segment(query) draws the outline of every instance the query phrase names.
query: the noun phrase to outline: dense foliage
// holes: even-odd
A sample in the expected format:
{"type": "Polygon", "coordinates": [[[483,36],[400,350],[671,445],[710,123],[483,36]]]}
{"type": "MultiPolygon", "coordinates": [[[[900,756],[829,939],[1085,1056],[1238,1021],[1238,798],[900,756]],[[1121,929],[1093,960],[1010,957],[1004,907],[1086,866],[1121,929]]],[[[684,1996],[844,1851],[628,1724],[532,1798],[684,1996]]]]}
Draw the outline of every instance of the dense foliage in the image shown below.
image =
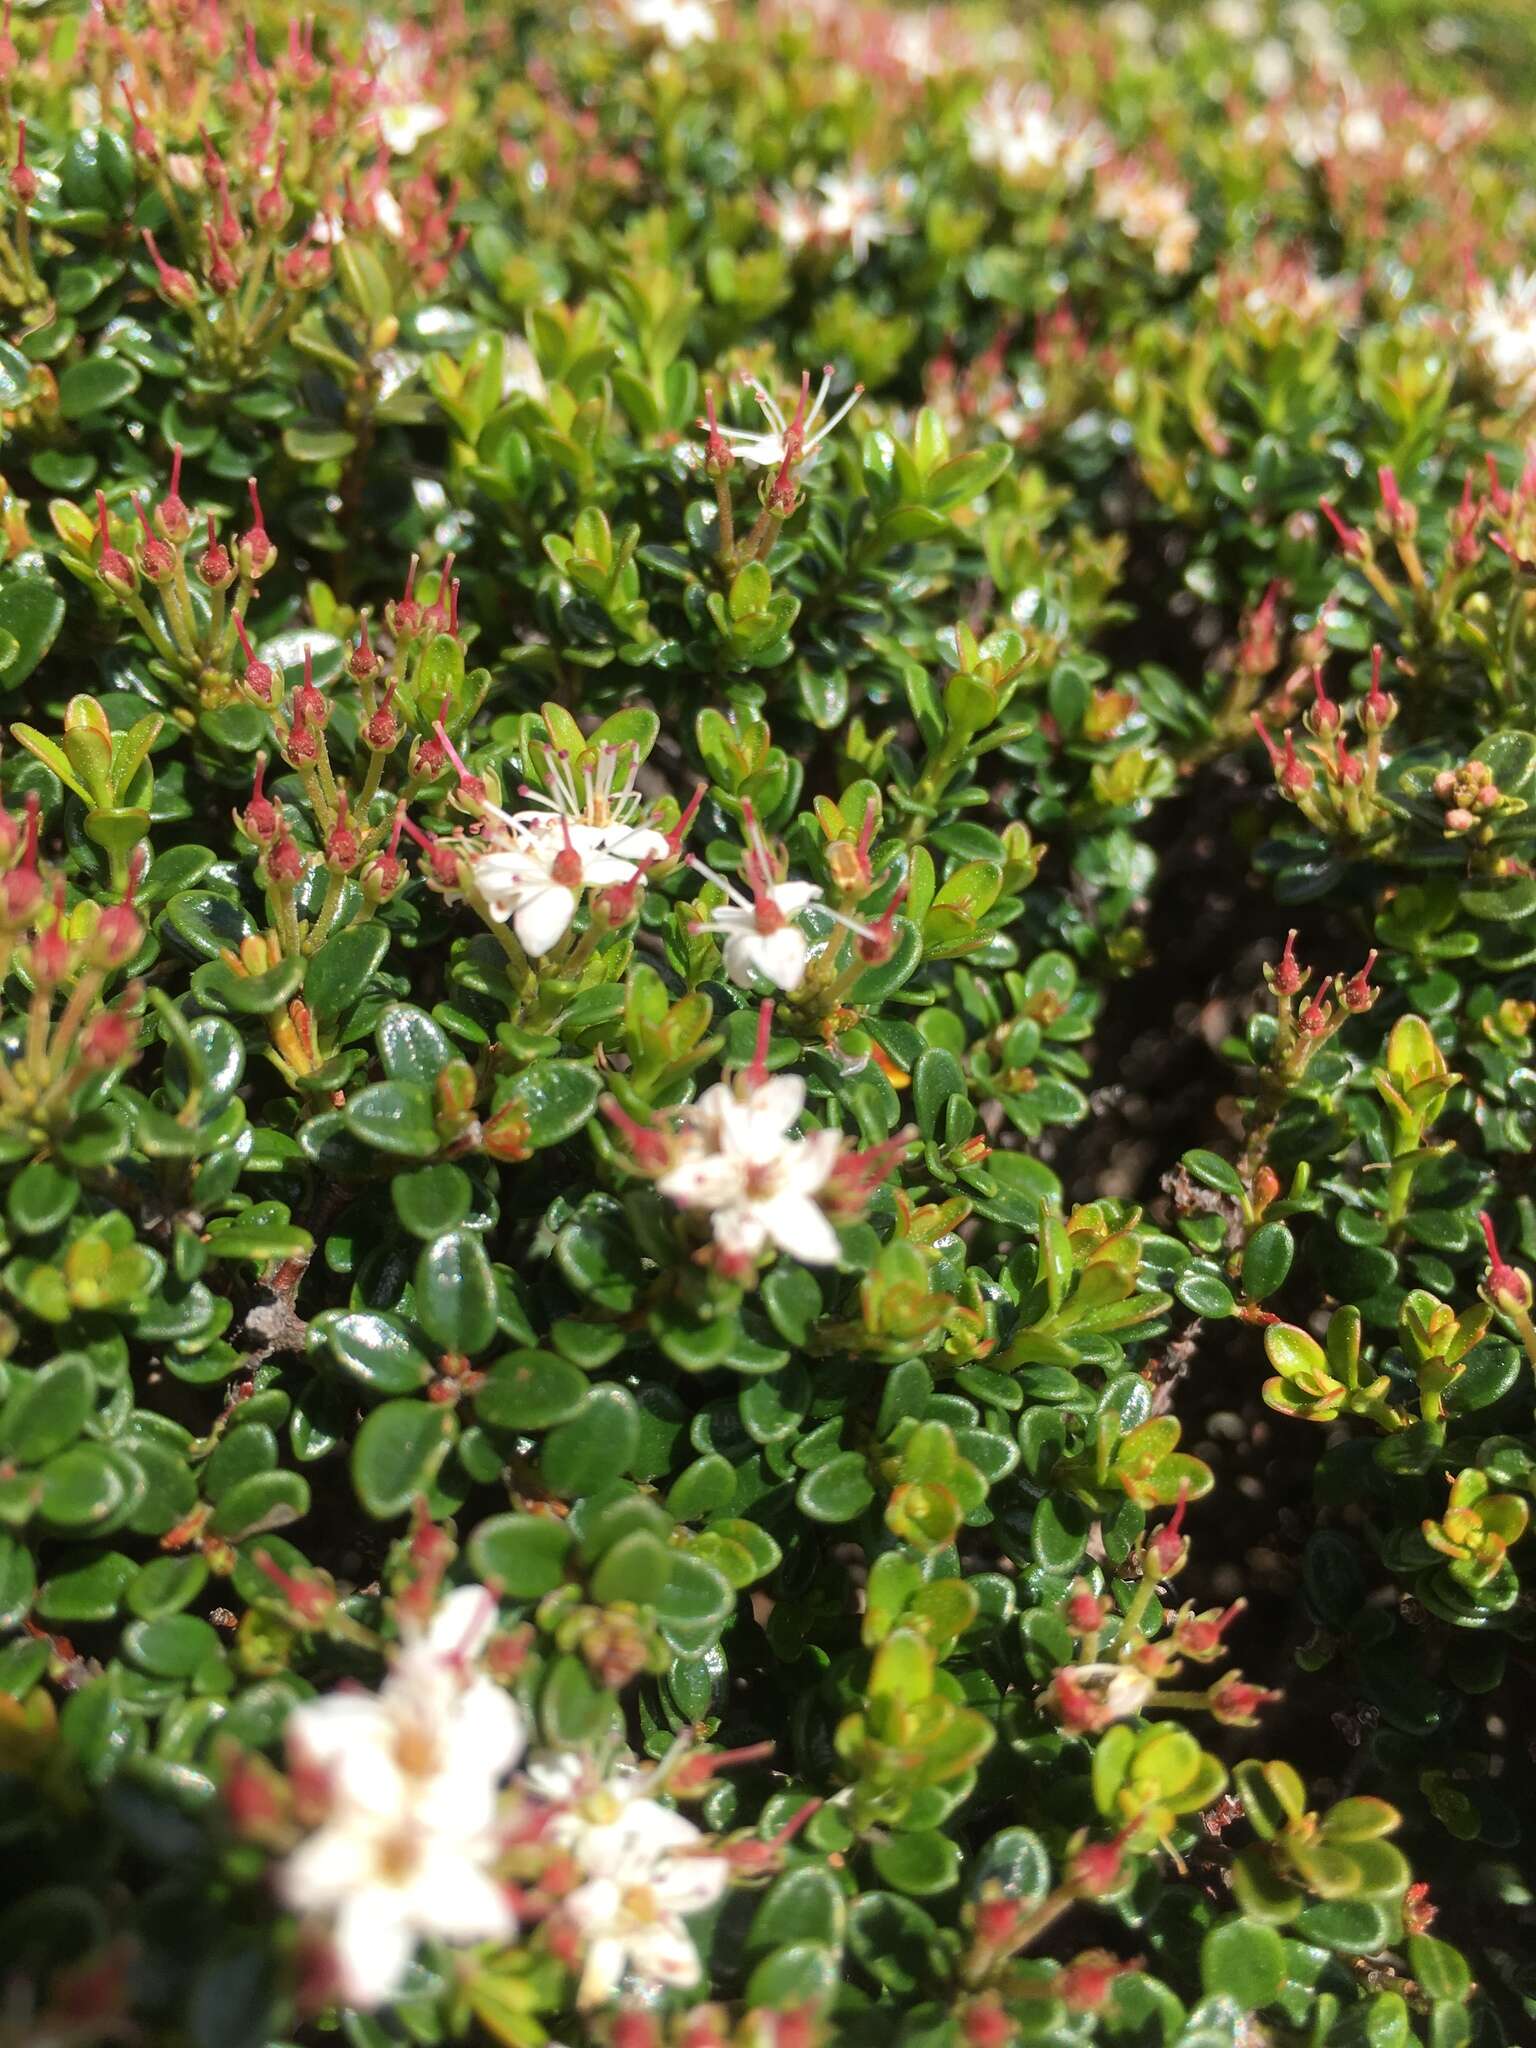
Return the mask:
{"type": "Polygon", "coordinates": [[[1405,27],[1401,8],[957,10],[653,0],[292,15],[265,0],[15,0],[0,36],[0,965],[0,2042],[289,2042],[1057,2048],[1497,2048],[1534,2025],[1531,1677],[1536,1080],[1536,457],[1536,288],[1520,12],[1405,27]]]}

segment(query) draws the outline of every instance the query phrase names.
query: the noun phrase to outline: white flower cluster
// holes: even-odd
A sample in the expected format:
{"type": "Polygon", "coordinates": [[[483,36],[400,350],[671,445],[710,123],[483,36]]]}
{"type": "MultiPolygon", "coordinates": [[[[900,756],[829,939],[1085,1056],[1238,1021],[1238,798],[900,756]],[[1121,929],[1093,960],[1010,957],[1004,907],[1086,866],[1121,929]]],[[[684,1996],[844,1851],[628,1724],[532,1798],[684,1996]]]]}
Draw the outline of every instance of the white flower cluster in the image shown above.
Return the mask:
{"type": "Polygon", "coordinates": [[[459,1944],[511,1941],[519,1929],[509,1893],[494,1871],[512,1836],[562,1851],[576,1866],[579,1881],[559,1900],[558,1916],[577,1936],[583,1962],[577,2001],[586,2009],[610,2002],[624,1984],[692,1986],[703,1972],[684,1918],[712,1906],[726,1889],[732,1865],[692,1822],[654,1798],[661,1772],[622,1765],[605,1780],[587,1758],[559,1755],[530,1762],[507,1784],[527,1742],[523,1715],[479,1661],[497,1619],[496,1599],[487,1587],[472,1584],[449,1593],[426,1628],[408,1635],[378,1692],[342,1689],[293,1709],[285,1729],[290,1778],[305,1808],[321,1817],[276,1871],[277,1895],[325,1942],[331,1996],[350,2009],[375,2010],[399,1994],[420,1940],[459,1944]]]}
{"type": "Polygon", "coordinates": [[[1514,270],[1502,287],[1485,280],[1479,282],[1470,301],[1467,320],[1467,339],[1493,383],[1508,402],[1522,407],[1536,403],[1536,271],[1514,270]]]}
{"type": "Polygon", "coordinates": [[[512,814],[489,803],[484,806],[488,829],[466,849],[475,888],[495,922],[511,922],[519,944],[531,959],[549,953],[570,928],[584,890],[632,885],[642,877],[645,866],[669,852],[667,836],[640,822],[646,802],[634,785],[637,763],[633,748],[604,746],[577,784],[567,756],[552,754],[547,774],[554,794],[548,798],[526,787],[521,792],[536,808],[512,814]],[[623,760],[629,763],[621,780],[619,772],[623,760]]]}
{"type": "Polygon", "coordinates": [[[811,193],[786,188],[767,203],[767,215],[784,248],[792,253],[809,244],[845,243],[859,264],[866,262],[874,247],[905,229],[902,207],[906,195],[902,181],[853,170],[825,175],[811,193]]]}
{"type": "Polygon", "coordinates": [[[602,1779],[587,1760],[567,1756],[533,1764],[527,1774],[530,1786],[556,1809],[547,1836],[573,1858],[582,1880],[562,1902],[561,1913],[582,1939],[585,1954],[577,2003],[586,2010],[609,2003],[627,1978],[650,1984],[690,1988],[701,1981],[702,1969],[685,1917],[709,1909],[725,1891],[732,1867],[693,1823],[651,1797],[658,1773],[629,1767],[602,1779]]]}
{"type": "Polygon", "coordinates": [[[365,2009],[380,2005],[398,1989],[420,1939],[431,1936],[452,1943],[511,1939],[516,1923],[507,1895],[490,1873],[499,1848],[496,1813],[500,1781],[522,1754],[527,1733],[517,1705],[477,1664],[496,1619],[496,1601],[486,1588],[470,1585],[447,1597],[425,1632],[407,1640],[379,1692],[341,1690],[297,1707],[285,1726],[290,1770],[325,1817],[278,1869],[278,1892],[284,1904],[327,1927],[336,1995],[346,2005],[365,2009]]]}
{"type": "Polygon", "coordinates": [[[837,1233],[817,1199],[833,1176],[843,1152],[843,1138],[837,1130],[817,1130],[800,1139],[789,1135],[805,1107],[805,1083],[800,1077],[749,1070],[739,1091],[723,1081],[679,1112],[681,1131],[674,1160],[657,1182],[658,1190],[687,1210],[708,1214],[714,1242],[729,1259],[745,1265],[754,1262],[770,1245],[808,1264],[834,1264],[841,1252],[837,1233]]]}
{"type": "Polygon", "coordinates": [[[1187,190],[1175,180],[1160,180],[1145,170],[1123,166],[1103,177],[1096,192],[1096,211],[1099,219],[1115,224],[1129,239],[1149,245],[1158,275],[1176,276],[1188,268],[1200,224],[1189,208],[1187,190]]]}
{"type": "Polygon", "coordinates": [[[1095,123],[1062,114],[1042,86],[1016,87],[1001,79],[995,82],[968,116],[967,129],[972,161],[994,170],[1010,183],[1039,182],[1058,174],[1070,189],[1078,189],[1107,151],[1107,137],[1095,123]]]}

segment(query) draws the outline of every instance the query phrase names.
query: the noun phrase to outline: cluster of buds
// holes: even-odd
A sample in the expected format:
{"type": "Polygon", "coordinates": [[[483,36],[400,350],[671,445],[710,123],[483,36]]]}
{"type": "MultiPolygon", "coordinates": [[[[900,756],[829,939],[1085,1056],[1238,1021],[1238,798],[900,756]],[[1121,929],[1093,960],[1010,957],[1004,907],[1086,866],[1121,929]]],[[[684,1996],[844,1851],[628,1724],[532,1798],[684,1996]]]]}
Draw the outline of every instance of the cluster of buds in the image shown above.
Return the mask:
{"type": "Polygon", "coordinates": [[[1474,759],[1436,773],[1431,786],[1435,800],[1444,807],[1444,834],[1449,839],[1464,838],[1482,825],[1486,838],[1489,814],[1495,812],[1503,800],[1492,771],[1484,762],[1474,759]]]}
{"type": "Polygon", "coordinates": [[[628,1170],[648,1178],[684,1212],[707,1220],[711,1241],[695,1252],[698,1260],[735,1284],[748,1284],[765,1258],[781,1251],[812,1265],[836,1264],[842,1252],[834,1222],[861,1218],[873,1193],[911,1142],[906,1133],[864,1150],[852,1149],[837,1129],[815,1129],[802,1138],[791,1135],[804,1110],[806,1089],[800,1076],[769,1073],[768,1057],[774,1005],[767,1001],[761,1006],[756,1051],[750,1065],[660,1122],[638,1120],[610,1095],[600,1105],[626,1141],[628,1170]]]}
{"type": "Polygon", "coordinates": [[[1398,715],[1398,700],[1382,687],[1382,648],[1373,648],[1370,689],[1354,708],[1363,744],[1353,752],[1344,731],[1344,711],[1328,694],[1320,665],[1310,671],[1314,701],[1303,716],[1304,752],[1298,749],[1293,729],[1287,727],[1278,743],[1260,711],[1251,713],[1253,725],[1268,752],[1278,790],[1325,836],[1360,841],[1378,836],[1388,823],[1390,815],[1379,799],[1378,788],[1383,762],[1383,737],[1398,715]]]}
{"type": "Polygon", "coordinates": [[[1381,994],[1370,978],[1377,956],[1374,948],[1353,975],[1338,974],[1306,995],[1313,970],[1301,966],[1295,955],[1296,930],[1289,931],[1278,963],[1264,965],[1264,978],[1276,1001],[1277,1033],[1260,1074],[1261,1112],[1273,1113],[1302,1078],[1317,1051],[1342,1028],[1349,1017],[1368,1013],[1381,994]]]}
{"type": "Polygon", "coordinates": [[[251,24],[175,11],[131,32],[115,10],[100,9],[83,39],[103,77],[117,80],[114,102],[141,183],[161,199],[168,225],[142,235],[144,283],[166,302],[186,314],[200,372],[237,384],[261,373],[278,343],[295,336],[310,298],[337,273],[369,349],[388,348],[398,328],[395,305],[438,288],[459,242],[450,218],[456,198],[426,160],[405,176],[394,165],[449,119],[451,37],[463,29],[445,20],[428,33],[413,28],[348,62],[334,46],[323,61],[314,50],[314,23],[290,18],[288,43],[263,62],[251,24]],[[339,249],[348,242],[366,248],[365,264],[352,273],[339,249]],[[218,142],[205,125],[217,95],[218,142]],[[197,121],[201,148],[186,146],[190,122],[197,121]],[[197,99],[187,107],[187,80],[197,81],[197,99]]]}
{"type": "Polygon", "coordinates": [[[1406,644],[1436,644],[1456,635],[1481,636],[1477,623],[1457,624],[1483,554],[1483,532],[1494,516],[1505,521],[1505,532],[1492,534],[1497,545],[1516,562],[1536,557],[1536,461],[1530,462],[1513,496],[1503,489],[1490,457],[1491,492],[1479,495],[1470,470],[1465,477],[1460,502],[1450,513],[1448,545],[1442,557],[1428,565],[1419,549],[1419,508],[1405,496],[1391,467],[1378,470],[1379,501],[1374,533],[1346,521],[1326,497],[1319,505],[1343,554],[1380,600],[1406,644]],[[1392,559],[1407,585],[1406,592],[1395,575],[1392,559]]]}
{"type": "Polygon", "coordinates": [[[800,477],[814,464],[824,443],[861,398],[863,387],[856,384],[837,409],[823,417],[834,371],[826,366],[813,398],[809,371],[803,372],[795,410],[789,415],[756,377],[742,373],[759,406],[765,423],[759,428],[720,427],[713,393],[706,393],[706,417],[696,423],[707,433],[699,464],[715,488],[718,512],[717,553],[730,574],[769,557],[783,527],[801,502],[800,477]],[[730,478],[738,462],[763,471],[759,516],[745,539],[737,540],[730,478]]]}
{"type": "Polygon", "coordinates": [[[1123,1614],[1084,1580],[1073,1585],[1062,1615],[1077,1644],[1077,1659],[1057,1669],[1040,1697],[1039,1705],[1069,1733],[1089,1735],[1156,1709],[1208,1713],[1224,1725],[1251,1726],[1260,1707],[1278,1697],[1230,1672],[1201,1690],[1171,1689],[1186,1661],[1206,1665],[1225,1654],[1224,1635],[1247,1604],[1240,1599],[1225,1608],[1198,1612],[1186,1603],[1170,1617],[1165,1635],[1151,1633],[1146,1623],[1158,1586],[1178,1576],[1188,1562],[1189,1546],[1182,1529],[1187,1497],[1182,1492],[1172,1519],[1148,1535],[1137,1558],[1139,1580],[1123,1614]]]}
{"type": "Polygon", "coordinates": [[[127,612],[139,626],[187,706],[196,711],[216,710],[238,701],[242,690],[237,644],[238,621],[257,596],[260,580],[277,562],[277,550],[266,528],[255,478],[249,480],[250,521],[225,542],[212,511],[199,518],[181,495],[182,450],[174,448],[166,493],[148,509],[137,492],[130,495],[128,516],[113,517],[103,492],[96,491],[94,516],[81,507],[55,506],[55,525],[67,549],[66,562],[112,606],[127,612]],[[193,602],[194,582],[206,601],[193,602]]]}
{"type": "Polygon", "coordinates": [[[132,901],[140,870],[133,866],[123,899],[104,908],[88,902],[67,909],[63,874],[49,871],[39,857],[40,801],[31,793],[20,821],[0,803],[0,975],[16,969],[30,989],[19,1052],[0,1058],[0,1124],[40,1148],[73,1122],[81,1090],[110,1070],[123,1067],[136,1056],[142,984],[129,980],[108,1000],[108,991],[140,952],[146,928],[132,901]]]}

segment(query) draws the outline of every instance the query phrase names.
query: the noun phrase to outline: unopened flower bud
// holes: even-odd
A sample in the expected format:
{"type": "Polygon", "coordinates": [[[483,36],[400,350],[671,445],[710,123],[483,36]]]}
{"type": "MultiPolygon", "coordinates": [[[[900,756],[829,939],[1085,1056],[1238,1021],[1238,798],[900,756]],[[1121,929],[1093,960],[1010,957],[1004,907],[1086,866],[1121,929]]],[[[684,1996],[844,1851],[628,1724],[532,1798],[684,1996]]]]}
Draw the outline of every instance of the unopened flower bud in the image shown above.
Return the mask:
{"type": "Polygon", "coordinates": [[[1240,1673],[1230,1672],[1208,1689],[1206,1697],[1208,1709],[1219,1723],[1226,1726],[1256,1726],[1258,1713],[1265,1706],[1278,1701],[1282,1695],[1277,1691],[1260,1687],[1243,1680],[1240,1673]]]}
{"type": "Polygon", "coordinates": [[[1379,998],[1381,991],[1370,985],[1369,977],[1378,955],[1373,947],[1362,967],[1348,981],[1341,984],[1339,994],[1344,1007],[1353,1014],[1360,1014],[1369,1010],[1379,998]]]}
{"type": "Polygon", "coordinates": [[[241,572],[248,578],[257,579],[276,562],[277,551],[265,527],[256,479],[252,477],[247,480],[252,512],[252,525],[238,540],[238,553],[241,572]]]}
{"type": "Polygon", "coordinates": [[[1479,1220],[1486,1242],[1490,1265],[1485,1291],[1494,1307],[1507,1314],[1526,1313],[1532,1306],[1533,1292],[1531,1280],[1525,1272],[1506,1263],[1501,1255],[1491,1217],[1487,1211],[1481,1211],[1479,1220]]]}
{"type": "Polygon", "coordinates": [[[271,666],[257,657],[249,638],[243,617],[235,612],[232,620],[246,664],[241,678],[243,686],[264,706],[271,706],[276,680],[271,666]]]}
{"type": "Polygon", "coordinates": [[[162,256],[152,232],[147,228],[142,231],[142,240],[156,267],[159,288],[162,296],[169,304],[188,311],[198,303],[199,295],[196,283],[186,271],[170,264],[162,256]]]}
{"type": "Polygon", "coordinates": [[[26,120],[19,119],[17,125],[17,151],[16,162],[9,175],[10,191],[18,206],[23,209],[30,207],[37,197],[39,186],[38,176],[26,162],[26,120]]]}
{"type": "Polygon", "coordinates": [[[421,630],[423,613],[421,604],[414,596],[414,585],[420,557],[413,555],[410,560],[402,598],[387,602],[385,610],[386,625],[397,640],[410,640],[421,630]]]}
{"type": "Polygon", "coordinates": [[[303,879],[306,864],[302,853],[293,837],[286,829],[280,828],[279,834],[268,849],[264,864],[267,880],[274,885],[284,888],[296,886],[303,879]]]}
{"type": "Polygon", "coordinates": [[[137,1045],[138,1028],[136,1022],[119,1008],[101,1012],[86,1028],[79,1043],[79,1058],[84,1066],[101,1069],[118,1065],[132,1057],[137,1045]]]}
{"type": "Polygon", "coordinates": [[[1362,558],[1366,551],[1366,542],[1364,534],[1344,521],[1327,498],[1323,498],[1318,501],[1320,509],[1332,527],[1344,553],[1352,559],[1362,558]]]}
{"type": "Polygon", "coordinates": [[[137,590],[138,575],[132,561],[111,543],[106,503],[103,491],[96,491],[100,545],[96,565],[99,574],[115,595],[127,597],[137,590]]]}
{"type": "Polygon", "coordinates": [[[200,581],[209,589],[223,589],[234,581],[236,571],[228,551],[217,536],[214,514],[210,512],[207,516],[207,546],[199,556],[196,567],[200,581]]]}
{"type": "Polygon", "coordinates": [[[129,500],[140,522],[144,537],[138,549],[138,565],[142,574],[157,587],[164,587],[174,579],[177,561],[175,551],[168,543],[155,534],[137,494],[133,494],[129,500]]]}
{"type": "Polygon", "coordinates": [[[366,611],[361,614],[359,640],[357,646],[350,651],[347,660],[348,671],[354,679],[360,683],[368,682],[384,664],[371,645],[369,639],[368,616],[366,611]]]}
{"type": "Polygon", "coordinates": [[[347,801],[343,795],[336,822],[327,836],[324,848],[324,861],[328,871],[337,875],[348,875],[358,866],[361,856],[360,846],[355,832],[347,821],[347,801]]]}
{"type": "Polygon", "coordinates": [[[183,453],[181,445],[177,443],[173,448],[170,483],[165,496],[156,507],[155,518],[161,535],[171,543],[179,545],[189,539],[194,523],[191,511],[181,496],[180,487],[183,453]]]}
{"type": "Polygon", "coordinates": [[[252,792],[243,813],[237,814],[237,822],[247,835],[260,846],[269,846],[277,838],[281,828],[281,807],[266,796],[263,787],[267,756],[263,751],[257,755],[252,792]]]}
{"type": "Polygon", "coordinates": [[[1390,466],[1382,466],[1378,471],[1378,481],[1382,499],[1383,520],[1387,531],[1398,541],[1411,540],[1417,531],[1418,521],[1417,509],[1402,497],[1394,471],[1390,466]]]}
{"type": "Polygon", "coordinates": [[[1294,950],[1297,933],[1293,927],[1287,935],[1280,961],[1271,969],[1267,970],[1267,978],[1278,995],[1289,997],[1300,991],[1306,979],[1306,973],[1296,961],[1294,950]]]}

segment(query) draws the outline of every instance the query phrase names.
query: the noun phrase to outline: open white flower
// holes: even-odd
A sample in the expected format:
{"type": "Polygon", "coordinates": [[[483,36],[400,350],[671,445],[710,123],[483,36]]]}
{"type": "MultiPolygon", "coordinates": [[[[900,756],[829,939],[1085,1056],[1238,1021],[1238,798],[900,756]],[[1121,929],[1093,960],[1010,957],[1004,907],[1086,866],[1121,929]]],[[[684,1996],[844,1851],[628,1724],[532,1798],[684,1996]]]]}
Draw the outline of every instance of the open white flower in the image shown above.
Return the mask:
{"type": "Polygon", "coordinates": [[[460,1587],[443,1601],[426,1633],[407,1638],[379,1692],[340,1690],[301,1705],[290,1714],[284,1731],[290,1757],[301,1769],[322,1781],[333,1808],[351,1808],[386,1819],[409,1803],[426,1826],[476,1827],[488,1824],[497,1781],[519,1758],[527,1741],[524,1720],[514,1701],[475,1662],[496,1619],[496,1601],[485,1586],[460,1587]]]}
{"type": "Polygon", "coordinates": [[[577,2003],[587,2010],[610,2003],[627,1978],[641,1984],[688,1987],[700,1982],[701,1964],[684,1919],[713,1905],[727,1887],[730,1862],[708,1852],[708,1839],[691,1820],[649,1796],[659,1775],[655,1771],[622,1767],[604,1778],[587,1761],[568,1754],[535,1762],[526,1773],[531,1787],[556,1809],[547,1836],[567,1851],[585,1878],[564,1902],[563,1911],[586,1945],[577,2003]]]}
{"type": "Polygon", "coordinates": [[[1200,225],[1188,206],[1188,191],[1176,181],[1160,181],[1144,170],[1126,167],[1100,182],[1096,207],[1098,218],[1116,224],[1129,239],[1151,246],[1155,271],[1164,276],[1179,275],[1188,268],[1200,225]]]}
{"type": "Polygon", "coordinates": [[[447,110],[427,96],[432,50],[430,40],[417,29],[374,18],[366,24],[367,45],[375,52],[373,109],[381,138],[392,155],[410,155],[424,138],[447,124],[447,110]]]}
{"type": "Polygon", "coordinates": [[[838,409],[825,419],[821,417],[830,389],[833,370],[827,365],[813,400],[810,395],[810,372],[804,372],[795,414],[788,418],[778,403],[757,379],[744,372],[744,379],[754,393],[768,423],[762,430],[725,426],[718,429],[721,437],[736,455],[752,466],[779,469],[790,459],[803,470],[809,467],[827,438],[852,409],[862,394],[862,384],[856,384],[838,409]]]}
{"type": "Polygon", "coordinates": [[[519,944],[532,960],[550,952],[568,932],[585,889],[622,886],[635,880],[657,834],[638,832],[617,835],[620,843],[635,842],[633,859],[610,849],[613,828],[571,822],[564,813],[511,815],[489,804],[485,811],[505,828],[497,838],[470,845],[467,852],[474,885],[494,922],[511,922],[519,944]]]}
{"type": "MultiPolygon", "coordinates": [[[[693,855],[689,863],[728,898],[727,903],[710,910],[691,928],[696,932],[709,931],[722,937],[725,972],[734,985],[749,988],[757,977],[788,993],[802,982],[810,955],[810,942],[795,920],[824,894],[819,885],[780,878],[761,827],[749,812],[746,821],[746,854],[741,871],[750,895],[693,855]]],[[[826,915],[863,937],[871,936],[869,927],[829,907],[826,915]]]]}
{"type": "Polygon", "coordinates": [[[506,1892],[488,1873],[499,1843],[488,1826],[454,1830],[437,1821],[427,1826],[419,1807],[408,1803],[387,1814],[347,1808],[317,1830],[279,1866],[278,1892],[291,1910],[328,1919],[338,1998],[346,2005],[368,2010],[387,2001],[398,1989],[419,1940],[430,1936],[452,1943],[511,1939],[516,1923],[506,1892]]]}
{"type": "Polygon", "coordinates": [[[1536,271],[1514,270],[1502,288],[1486,280],[1479,282],[1470,301],[1467,323],[1467,338],[1493,383],[1507,400],[1521,406],[1536,401],[1536,271]]]}
{"type": "Polygon", "coordinates": [[[722,1895],[730,1875],[725,1859],[697,1854],[674,1854],[626,1877],[596,1877],[574,1891],[564,1903],[565,1914],[588,1943],[578,1993],[578,2006],[588,2010],[610,2003],[627,1977],[643,1984],[688,1988],[700,1982],[702,1969],[685,1917],[706,1910],[722,1895]]]}
{"type": "Polygon", "coordinates": [[[339,1691],[295,1708],[284,1729],[290,1765],[325,1813],[320,1825],[279,1867],[275,1883],[286,1906],[327,1923],[339,1998],[360,2009],[377,2006],[395,1993],[421,1937],[463,1942],[511,1938],[516,1922],[506,1894],[490,1873],[500,1847],[495,1813],[500,1782],[522,1754],[527,1730],[518,1707],[477,1663],[498,1614],[495,1598],[484,1586],[467,1586],[447,1596],[426,1628],[409,1632],[379,1692],[339,1691]]]}
{"type": "Polygon", "coordinates": [[[546,832],[563,817],[574,827],[596,830],[600,848],[634,864],[662,857],[670,848],[666,835],[641,822],[648,801],[636,786],[639,758],[636,748],[605,743],[583,759],[579,782],[567,750],[544,750],[542,771],[552,793],[547,795],[525,784],[518,793],[538,809],[517,813],[509,821],[517,829],[546,832]]]}
{"type": "Polygon", "coordinates": [[[686,1209],[707,1214],[715,1244],[734,1262],[753,1263],[771,1246],[809,1264],[834,1264],[840,1255],[839,1235],[816,1198],[834,1176],[845,1147],[837,1130],[817,1130],[802,1139],[788,1135],[804,1108],[805,1083],[797,1076],[769,1076],[750,1069],[740,1090],[718,1083],[682,1114],[686,1142],[678,1159],[657,1182],[658,1190],[686,1209]]]}

